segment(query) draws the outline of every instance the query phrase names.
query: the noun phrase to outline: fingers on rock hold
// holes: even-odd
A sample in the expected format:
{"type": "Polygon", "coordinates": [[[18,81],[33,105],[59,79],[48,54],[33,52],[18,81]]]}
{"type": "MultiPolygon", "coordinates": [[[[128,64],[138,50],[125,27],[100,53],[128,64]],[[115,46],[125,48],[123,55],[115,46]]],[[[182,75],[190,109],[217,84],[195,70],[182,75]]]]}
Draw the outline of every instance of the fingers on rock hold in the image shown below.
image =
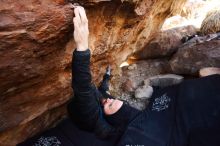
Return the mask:
{"type": "Polygon", "coordinates": [[[79,9],[79,13],[81,20],[83,24],[88,23],[88,21],[85,10],[84,8],[80,6],[79,9]]]}

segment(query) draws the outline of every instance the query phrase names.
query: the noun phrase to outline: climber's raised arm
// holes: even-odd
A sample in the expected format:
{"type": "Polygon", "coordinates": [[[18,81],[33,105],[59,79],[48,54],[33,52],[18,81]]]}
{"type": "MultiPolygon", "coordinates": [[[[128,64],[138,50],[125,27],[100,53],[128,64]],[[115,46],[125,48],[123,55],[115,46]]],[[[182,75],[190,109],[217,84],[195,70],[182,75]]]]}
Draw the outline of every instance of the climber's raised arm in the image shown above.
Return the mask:
{"type": "Polygon", "coordinates": [[[95,96],[94,95],[94,88],[92,84],[92,82],[90,70],[90,51],[88,47],[88,36],[89,38],[88,21],[85,12],[84,8],[80,6],[76,6],[78,7],[74,7],[74,11],[75,17],[73,18],[74,28],[74,38],[76,45],[77,49],[73,52],[72,65],[72,85],[74,93],[74,96],[73,101],[70,105],[68,110],[69,110],[71,116],[78,126],[84,129],[88,130],[92,130],[95,126],[99,113],[99,104],[95,96]]]}
{"type": "MultiPolygon", "coordinates": [[[[85,11],[83,7],[78,6],[74,7],[74,11],[75,17],[73,18],[74,28],[74,37],[77,48],[73,53],[72,68],[72,85],[74,92],[74,96],[73,100],[69,103],[68,107],[68,111],[71,119],[73,120],[76,125],[82,129],[89,131],[93,131],[99,138],[105,138],[109,137],[114,136],[121,133],[116,133],[116,129],[112,126],[104,119],[103,114],[103,110],[100,104],[100,98],[103,96],[92,83],[91,75],[90,70],[90,51],[88,48],[88,36],[89,38],[88,22],[85,11]]],[[[112,114],[118,111],[122,106],[123,102],[116,99],[107,99],[103,104],[105,114],[112,114]]]]}
{"type": "Polygon", "coordinates": [[[88,20],[86,16],[84,8],[80,6],[75,6],[74,11],[75,17],[73,18],[74,30],[73,36],[77,47],[73,54],[72,65],[72,72],[73,76],[72,81],[72,86],[76,93],[78,90],[82,90],[86,91],[90,88],[91,84],[90,64],[90,51],[88,47],[89,30],[88,29],[88,20]]]}
{"type": "Polygon", "coordinates": [[[88,40],[89,36],[88,21],[84,8],[80,6],[76,6],[74,10],[75,17],[73,18],[74,28],[74,39],[76,43],[77,49],[77,51],[84,51],[88,49],[88,40]]]}

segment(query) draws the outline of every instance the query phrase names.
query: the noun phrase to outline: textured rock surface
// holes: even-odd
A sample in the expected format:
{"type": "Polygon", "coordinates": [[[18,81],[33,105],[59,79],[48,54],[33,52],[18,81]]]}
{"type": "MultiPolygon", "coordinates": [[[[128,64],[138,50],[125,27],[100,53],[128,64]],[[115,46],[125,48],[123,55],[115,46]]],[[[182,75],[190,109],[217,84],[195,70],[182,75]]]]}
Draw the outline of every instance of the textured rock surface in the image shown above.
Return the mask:
{"type": "Polygon", "coordinates": [[[55,111],[68,100],[72,92],[69,85],[70,77],[70,73],[66,69],[70,61],[68,50],[65,50],[65,46],[69,38],[69,33],[71,36],[72,11],[68,6],[64,6],[62,1],[42,1],[32,0],[28,1],[22,0],[16,1],[0,1],[0,75],[0,145],[14,145],[18,142],[42,130],[61,117],[65,115],[62,109],[55,111]],[[51,110],[55,112],[47,113],[51,110]],[[43,116],[48,114],[51,116],[43,116]]]}
{"type": "Polygon", "coordinates": [[[213,10],[208,13],[207,14],[201,25],[200,32],[201,30],[201,34],[206,35],[207,35],[220,32],[220,11],[218,8],[217,10],[213,10]]]}
{"type": "MultiPolygon", "coordinates": [[[[70,86],[70,66],[72,49],[74,45],[72,38],[72,16],[73,12],[68,6],[64,0],[20,0],[16,1],[10,0],[0,1],[0,99],[0,145],[14,145],[28,137],[33,135],[47,127],[52,123],[64,115],[65,104],[68,100],[72,93],[70,86]]],[[[86,7],[88,17],[91,37],[90,38],[90,47],[93,53],[92,62],[92,68],[96,83],[100,80],[99,76],[104,72],[106,64],[111,63],[115,73],[118,73],[117,66],[130,54],[140,49],[152,38],[154,34],[161,26],[166,17],[172,13],[177,11],[186,0],[164,0],[158,1],[154,0],[132,1],[126,1],[122,2],[118,0],[114,1],[85,0],[79,2],[86,7]]]]}
{"type": "MultiPolygon", "coordinates": [[[[111,86],[110,90],[111,94],[120,99],[125,100],[132,106],[138,109],[144,109],[146,106],[148,102],[146,98],[144,99],[139,99],[135,98],[135,90],[140,87],[144,86],[144,80],[148,78],[156,75],[169,73],[171,71],[169,66],[169,62],[167,60],[163,59],[155,59],[153,60],[146,60],[138,61],[135,63],[136,69],[130,70],[127,66],[122,68],[122,73],[121,75],[113,76],[112,80],[111,81],[111,86]]],[[[133,66],[135,65],[130,65],[133,66]]]]}
{"type": "Polygon", "coordinates": [[[189,25],[192,25],[199,29],[201,26],[202,22],[205,18],[208,12],[217,9],[219,9],[220,5],[220,1],[218,0],[187,0],[187,1],[183,7],[182,6],[182,10],[180,14],[172,14],[175,15],[167,19],[162,27],[162,30],[166,30],[172,28],[189,25]]]}
{"type": "Polygon", "coordinates": [[[211,40],[213,41],[198,43],[186,43],[183,47],[179,48],[178,52],[174,55],[170,62],[171,67],[173,72],[177,74],[194,75],[198,75],[198,71],[202,68],[207,67],[220,67],[220,40],[211,40]]]}
{"type": "Polygon", "coordinates": [[[151,86],[147,86],[145,85],[141,87],[138,87],[135,91],[135,98],[147,99],[151,97],[153,93],[153,88],[151,86]]]}
{"type": "Polygon", "coordinates": [[[183,81],[184,77],[178,75],[172,74],[166,74],[162,75],[159,75],[153,76],[145,80],[144,81],[145,85],[150,86],[148,85],[153,86],[165,87],[181,83],[183,81]]]}
{"type": "Polygon", "coordinates": [[[197,30],[195,27],[191,26],[183,26],[185,27],[180,27],[172,29],[166,30],[167,31],[162,31],[156,35],[154,39],[148,44],[145,46],[143,50],[136,52],[133,56],[134,58],[139,59],[160,58],[163,57],[167,57],[171,56],[174,52],[176,52],[179,46],[182,45],[181,39],[186,36],[189,35],[189,36],[194,35],[195,35],[197,30]]]}
{"type": "MultiPolygon", "coordinates": [[[[100,68],[100,66],[104,66],[110,63],[115,69],[132,53],[142,49],[148,41],[152,38],[162,25],[165,19],[172,13],[180,10],[181,5],[184,4],[185,0],[177,1],[172,0],[160,1],[149,0],[137,1],[130,1],[121,3],[120,1],[104,2],[99,3],[93,6],[88,6],[87,10],[88,12],[89,22],[91,33],[90,42],[90,46],[93,51],[93,58],[92,60],[93,64],[92,68],[94,75],[94,80],[97,82],[101,80],[98,75],[104,72],[106,68],[100,68]]],[[[120,70],[114,70],[115,74],[118,74],[120,70]]]]}
{"type": "Polygon", "coordinates": [[[64,104],[57,108],[52,109],[45,112],[39,116],[25,124],[23,124],[19,126],[5,130],[3,134],[2,132],[0,135],[1,139],[1,146],[14,146],[21,140],[25,138],[23,137],[30,137],[34,135],[38,132],[43,132],[41,131],[50,128],[54,126],[63,119],[63,115],[66,115],[66,108],[65,110],[66,104],[64,104]]]}

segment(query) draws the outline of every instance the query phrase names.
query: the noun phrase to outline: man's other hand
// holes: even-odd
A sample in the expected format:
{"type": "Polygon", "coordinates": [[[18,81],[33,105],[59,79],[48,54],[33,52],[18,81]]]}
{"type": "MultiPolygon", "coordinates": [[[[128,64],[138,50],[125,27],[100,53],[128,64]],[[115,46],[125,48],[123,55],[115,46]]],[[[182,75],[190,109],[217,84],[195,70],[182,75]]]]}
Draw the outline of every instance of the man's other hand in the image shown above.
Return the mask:
{"type": "Polygon", "coordinates": [[[85,10],[83,7],[79,6],[74,6],[74,11],[75,17],[73,18],[74,28],[74,34],[73,32],[75,43],[76,43],[77,51],[84,51],[88,49],[89,30],[88,27],[88,20],[86,15],[85,10]]]}

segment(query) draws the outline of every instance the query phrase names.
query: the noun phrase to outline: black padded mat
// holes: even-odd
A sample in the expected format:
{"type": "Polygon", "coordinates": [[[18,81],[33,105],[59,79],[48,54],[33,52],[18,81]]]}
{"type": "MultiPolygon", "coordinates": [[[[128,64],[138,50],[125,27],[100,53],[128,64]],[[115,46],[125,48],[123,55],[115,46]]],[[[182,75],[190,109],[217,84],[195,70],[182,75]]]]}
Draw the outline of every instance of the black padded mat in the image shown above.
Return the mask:
{"type": "Polygon", "coordinates": [[[54,128],[48,130],[40,134],[28,139],[25,141],[17,145],[20,146],[113,146],[116,140],[116,139],[113,138],[104,140],[98,139],[94,134],[89,132],[83,131],[77,128],[71,120],[67,118],[60,123],[54,128]]]}

